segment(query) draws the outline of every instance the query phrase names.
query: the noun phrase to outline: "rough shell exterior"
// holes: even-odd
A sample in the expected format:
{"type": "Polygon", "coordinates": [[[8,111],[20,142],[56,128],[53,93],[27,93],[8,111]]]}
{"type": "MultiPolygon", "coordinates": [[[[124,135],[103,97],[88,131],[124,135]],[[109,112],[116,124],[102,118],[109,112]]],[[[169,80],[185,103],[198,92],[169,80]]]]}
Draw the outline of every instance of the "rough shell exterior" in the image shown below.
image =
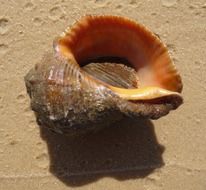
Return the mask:
{"type": "MultiPolygon", "coordinates": [[[[27,91],[31,99],[31,107],[35,112],[39,123],[50,128],[53,131],[66,134],[72,134],[77,131],[79,133],[90,130],[99,129],[116,121],[125,116],[129,116],[137,118],[142,117],[147,118],[156,119],[164,115],[168,114],[170,110],[175,109],[182,103],[182,97],[177,92],[181,90],[182,86],[180,77],[177,74],[175,69],[175,80],[171,79],[166,79],[177,82],[176,92],[170,94],[162,97],[144,100],[129,100],[121,97],[111,88],[84,71],[77,63],[82,62],[82,60],[77,62],[67,57],[66,53],[62,51],[58,45],[62,43],[57,40],[55,43],[55,52],[45,54],[45,55],[40,63],[36,64],[35,68],[31,69],[25,78],[27,91]]],[[[68,41],[67,36],[70,34],[66,34],[66,37],[60,37],[68,41]]],[[[173,88],[175,84],[169,84],[169,88],[173,88]]],[[[113,22],[116,17],[111,17],[113,22]]],[[[80,53],[79,59],[83,59],[82,58],[80,53]]],[[[76,39],[75,35],[72,37],[76,40],[76,39]]],[[[64,51],[70,51],[65,49],[64,49],[64,51]]],[[[93,19],[96,17],[90,17],[93,19]]],[[[77,29],[81,30],[81,27],[77,29]]],[[[80,27],[83,23],[79,25],[80,27]]],[[[71,31],[71,36],[73,35],[71,31]]]]}

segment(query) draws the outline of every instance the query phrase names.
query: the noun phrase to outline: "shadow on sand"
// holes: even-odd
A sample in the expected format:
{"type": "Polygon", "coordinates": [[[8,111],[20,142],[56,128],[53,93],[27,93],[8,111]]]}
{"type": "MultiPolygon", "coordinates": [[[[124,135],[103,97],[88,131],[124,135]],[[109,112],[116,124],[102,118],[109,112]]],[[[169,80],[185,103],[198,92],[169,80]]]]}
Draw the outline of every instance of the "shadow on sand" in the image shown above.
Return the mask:
{"type": "Polygon", "coordinates": [[[102,130],[97,133],[91,133],[80,137],[68,137],[58,134],[56,134],[50,131],[45,127],[40,127],[41,137],[46,141],[50,158],[50,172],[67,185],[70,186],[82,186],[86,184],[91,183],[103,177],[112,177],[118,180],[125,180],[133,178],[143,178],[151,173],[155,169],[163,166],[162,154],[165,148],[157,142],[157,140],[152,122],[148,120],[135,120],[126,118],[121,121],[116,123],[109,127],[102,130]]]}

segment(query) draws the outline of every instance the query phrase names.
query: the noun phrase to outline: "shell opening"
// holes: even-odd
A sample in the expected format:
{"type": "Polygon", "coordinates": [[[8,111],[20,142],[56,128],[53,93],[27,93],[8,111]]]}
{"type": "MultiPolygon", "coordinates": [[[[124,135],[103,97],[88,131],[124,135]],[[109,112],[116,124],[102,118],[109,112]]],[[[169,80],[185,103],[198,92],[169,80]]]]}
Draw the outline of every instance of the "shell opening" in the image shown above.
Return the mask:
{"type": "Polygon", "coordinates": [[[92,61],[107,58],[111,62],[111,57],[125,60],[136,70],[139,80],[138,89],[129,89],[119,88],[109,85],[107,86],[123,98],[130,100],[145,100],[158,98],[163,96],[178,95],[182,88],[181,79],[175,67],[170,58],[166,48],[160,40],[152,33],[143,26],[130,20],[121,17],[111,16],[86,16],[79,22],[74,25],[69,31],[64,34],[64,36],[59,38],[56,44],[57,48],[56,49],[62,54],[70,59],[70,64],[78,64],[80,67],[92,61]]]}

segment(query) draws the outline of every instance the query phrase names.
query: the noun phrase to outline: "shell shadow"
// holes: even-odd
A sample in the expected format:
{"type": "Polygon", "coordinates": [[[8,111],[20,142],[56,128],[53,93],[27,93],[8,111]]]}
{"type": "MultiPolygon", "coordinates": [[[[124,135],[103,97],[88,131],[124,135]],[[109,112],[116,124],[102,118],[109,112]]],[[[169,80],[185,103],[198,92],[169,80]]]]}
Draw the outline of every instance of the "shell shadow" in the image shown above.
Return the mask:
{"type": "Polygon", "coordinates": [[[50,158],[50,172],[60,180],[69,186],[75,187],[76,186],[82,186],[86,184],[91,183],[103,177],[112,177],[118,180],[125,180],[133,178],[144,178],[155,170],[154,169],[159,168],[164,165],[162,154],[164,151],[164,147],[158,143],[152,122],[148,120],[134,120],[130,118],[126,118],[121,121],[114,124],[113,125],[102,130],[97,133],[91,133],[83,136],[75,137],[69,137],[53,133],[45,127],[40,127],[41,138],[46,141],[50,158]]]}

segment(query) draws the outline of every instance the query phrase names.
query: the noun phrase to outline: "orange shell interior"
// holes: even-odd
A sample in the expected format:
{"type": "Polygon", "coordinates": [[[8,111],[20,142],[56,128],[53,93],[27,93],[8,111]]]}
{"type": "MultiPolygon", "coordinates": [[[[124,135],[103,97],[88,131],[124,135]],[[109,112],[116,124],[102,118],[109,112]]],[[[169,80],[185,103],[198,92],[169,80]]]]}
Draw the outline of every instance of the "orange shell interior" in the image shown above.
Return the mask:
{"type": "Polygon", "coordinates": [[[77,64],[80,66],[86,60],[96,59],[100,57],[118,57],[127,59],[131,65],[137,72],[139,80],[139,89],[125,89],[107,85],[112,90],[120,96],[124,98],[133,100],[137,99],[149,99],[158,98],[164,96],[174,95],[179,95],[182,89],[182,85],[181,78],[176,69],[168,53],[167,49],[157,36],[144,27],[144,26],[123,17],[113,16],[85,16],[70,28],[64,32],[62,36],[55,41],[55,50],[69,59],[69,64],[77,64]]]}

